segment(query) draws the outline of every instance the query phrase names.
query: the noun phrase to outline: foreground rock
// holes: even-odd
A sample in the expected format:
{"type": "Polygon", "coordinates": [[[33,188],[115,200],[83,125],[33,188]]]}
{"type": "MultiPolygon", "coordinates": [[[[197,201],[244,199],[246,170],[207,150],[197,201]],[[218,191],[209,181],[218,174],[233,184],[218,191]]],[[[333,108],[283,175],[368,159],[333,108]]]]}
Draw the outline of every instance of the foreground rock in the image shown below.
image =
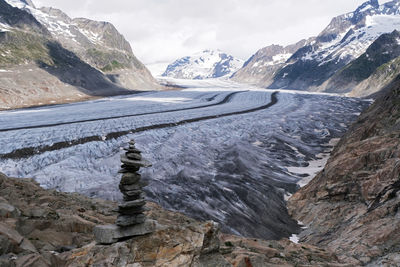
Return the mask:
{"type": "Polygon", "coordinates": [[[0,173],[0,266],[57,266],[59,260],[55,254],[85,245],[93,240],[92,232],[95,225],[100,224],[110,223],[116,218],[112,211],[117,206],[113,203],[101,200],[92,200],[76,194],[63,194],[52,190],[48,191],[43,189],[31,179],[10,179],[0,173]]]}
{"type": "Polygon", "coordinates": [[[341,259],[356,265],[372,264],[370,266],[398,266],[400,253],[399,247],[400,241],[400,93],[400,84],[396,82],[365,112],[361,116],[337,146],[323,171],[311,182],[292,197],[289,202],[289,211],[297,219],[303,222],[309,228],[301,234],[301,240],[316,245],[333,249],[341,259]]]}
{"type": "Polygon", "coordinates": [[[294,244],[287,240],[275,241],[267,241],[220,234],[217,225],[212,222],[201,223],[178,213],[164,210],[155,204],[148,202],[146,214],[148,218],[157,221],[158,227],[154,233],[109,245],[96,245],[92,231],[96,224],[112,224],[117,218],[117,203],[87,198],[77,194],[69,194],[43,189],[31,179],[13,179],[0,174],[0,262],[0,266],[129,266],[183,266],[343,266],[333,253],[305,244],[294,244]]]}

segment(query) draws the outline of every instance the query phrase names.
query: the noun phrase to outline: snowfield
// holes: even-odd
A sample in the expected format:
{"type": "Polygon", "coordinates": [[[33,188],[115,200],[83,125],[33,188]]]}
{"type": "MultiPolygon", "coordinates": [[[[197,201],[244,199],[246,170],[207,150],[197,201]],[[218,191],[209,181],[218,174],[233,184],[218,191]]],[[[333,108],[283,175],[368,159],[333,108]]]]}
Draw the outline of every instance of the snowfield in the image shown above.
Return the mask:
{"type": "Polygon", "coordinates": [[[143,155],[153,163],[153,167],[142,170],[142,177],[150,182],[146,190],[149,200],[156,201],[166,208],[180,211],[199,219],[210,219],[220,222],[225,231],[246,236],[269,238],[289,237],[300,229],[299,225],[288,216],[284,197],[295,192],[304,179],[309,180],[314,173],[323,167],[324,159],[332,147],[329,143],[332,139],[340,137],[368,103],[357,99],[326,95],[278,92],[213,80],[195,82],[185,82],[190,88],[181,91],[149,92],[129,96],[106,98],[101,100],[37,108],[0,112],[0,142],[2,148],[0,158],[0,171],[15,177],[32,177],[45,187],[63,191],[84,193],[89,196],[120,200],[122,195],[118,191],[120,156],[129,139],[134,138],[143,155]]]}
{"type": "Polygon", "coordinates": [[[167,77],[186,79],[203,79],[229,77],[243,66],[244,61],[219,51],[209,50],[204,50],[204,51],[178,59],[172,63],[168,65],[162,76],[167,77]]]}

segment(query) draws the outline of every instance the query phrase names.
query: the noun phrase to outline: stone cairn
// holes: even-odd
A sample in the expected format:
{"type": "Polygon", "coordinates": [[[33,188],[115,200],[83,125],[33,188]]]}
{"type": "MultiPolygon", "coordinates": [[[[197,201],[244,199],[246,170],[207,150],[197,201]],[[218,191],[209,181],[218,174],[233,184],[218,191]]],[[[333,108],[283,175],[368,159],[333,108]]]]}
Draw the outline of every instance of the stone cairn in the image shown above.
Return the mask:
{"type": "Polygon", "coordinates": [[[125,155],[121,155],[121,159],[122,165],[119,173],[122,173],[122,177],[120,183],[119,188],[123,195],[123,203],[120,204],[118,211],[119,215],[116,222],[116,225],[123,227],[144,223],[146,218],[144,213],[146,203],[142,189],[147,184],[141,181],[141,176],[138,172],[141,167],[149,167],[152,165],[141,157],[141,151],[135,148],[135,143],[132,139],[129,143],[129,147],[124,149],[126,151],[125,155]]]}
{"type": "Polygon", "coordinates": [[[152,166],[149,162],[142,158],[141,153],[138,149],[136,149],[134,140],[130,140],[128,148],[123,149],[127,152],[123,155],[121,155],[121,160],[122,164],[119,173],[122,173],[122,177],[119,186],[119,188],[123,195],[123,202],[118,205],[118,216],[115,225],[102,225],[94,227],[94,233],[96,241],[101,244],[111,244],[130,237],[144,235],[153,232],[156,227],[156,222],[151,220],[146,220],[146,215],[142,212],[146,211],[145,205],[146,203],[144,193],[142,189],[148,184],[140,180],[141,176],[138,172],[141,167],[148,167],[152,166]]]}

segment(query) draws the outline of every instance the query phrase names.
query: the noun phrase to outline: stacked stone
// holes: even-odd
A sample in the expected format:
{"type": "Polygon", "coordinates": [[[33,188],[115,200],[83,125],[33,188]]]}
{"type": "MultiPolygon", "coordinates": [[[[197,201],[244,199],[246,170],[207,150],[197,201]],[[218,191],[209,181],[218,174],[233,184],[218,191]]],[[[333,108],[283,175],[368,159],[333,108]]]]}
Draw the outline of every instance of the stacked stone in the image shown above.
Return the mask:
{"type": "Polygon", "coordinates": [[[146,218],[143,212],[146,211],[145,206],[145,196],[142,189],[148,184],[140,180],[141,176],[138,172],[141,167],[151,167],[150,163],[142,158],[141,153],[135,146],[135,142],[131,140],[128,148],[125,148],[126,152],[124,155],[121,155],[121,160],[122,164],[120,172],[122,176],[119,187],[123,195],[123,202],[119,205],[118,212],[119,214],[116,221],[116,225],[122,227],[126,227],[141,224],[145,222],[146,218]]]}

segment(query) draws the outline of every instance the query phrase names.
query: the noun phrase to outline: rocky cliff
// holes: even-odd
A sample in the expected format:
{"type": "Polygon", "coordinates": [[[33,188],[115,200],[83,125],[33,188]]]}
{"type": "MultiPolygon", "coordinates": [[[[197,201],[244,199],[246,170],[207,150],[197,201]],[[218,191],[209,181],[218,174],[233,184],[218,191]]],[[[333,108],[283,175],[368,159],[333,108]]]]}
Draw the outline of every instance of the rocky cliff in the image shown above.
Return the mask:
{"type": "Polygon", "coordinates": [[[0,0],[0,109],[5,109],[35,105],[58,103],[87,99],[96,96],[105,96],[131,93],[131,90],[156,89],[159,87],[145,66],[136,59],[129,44],[124,38],[111,24],[104,22],[98,22],[85,19],[71,19],[60,10],[49,8],[36,9],[30,1],[10,0],[0,0]]]}
{"type": "Polygon", "coordinates": [[[219,233],[217,225],[211,222],[199,222],[178,213],[164,210],[152,203],[148,203],[148,217],[157,221],[158,227],[154,233],[109,245],[99,245],[94,242],[92,232],[94,225],[114,223],[118,204],[97,199],[91,199],[75,194],[62,193],[52,190],[48,191],[43,189],[31,179],[13,179],[0,174],[0,266],[118,266],[244,266],[344,266],[332,252],[305,244],[295,244],[286,239],[279,241],[266,241],[255,239],[248,239],[219,233]]]}
{"type": "Polygon", "coordinates": [[[399,77],[393,82],[367,111],[363,113],[335,148],[326,166],[310,183],[295,194],[289,201],[289,210],[295,219],[302,221],[308,228],[301,235],[301,241],[324,247],[329,247],[338,254],[340,259],[350,262],[354,265],[387,266],[397,266],[400,261],[399,251],[400,237],[400,89],[399,77]]]}

